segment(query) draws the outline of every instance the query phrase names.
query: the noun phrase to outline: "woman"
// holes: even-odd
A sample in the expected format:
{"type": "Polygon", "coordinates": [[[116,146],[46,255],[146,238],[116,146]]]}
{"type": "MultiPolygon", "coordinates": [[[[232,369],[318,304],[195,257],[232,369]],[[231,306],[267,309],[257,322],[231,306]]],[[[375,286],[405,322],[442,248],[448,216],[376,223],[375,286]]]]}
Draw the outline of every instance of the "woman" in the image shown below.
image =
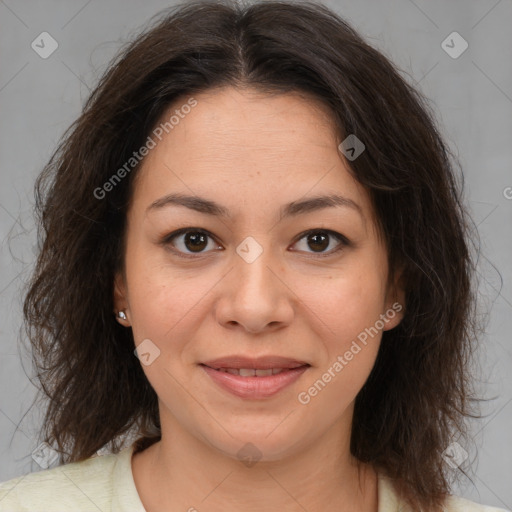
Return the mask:
{"type": "Polygon", "coordinates": [[[36,185],[44,242],[23,308],[43,390],[49,398],[43,438],[66,464],[5,482],[0,489],[0,510],[290,511],[351,510],[362,512],[496,510],[448,494],[453,468],[464,468],[464,417],[472,415],[468,368],[475,338],[469,227],[449,154],[421,95],[404,82],[392,64],[328,9],[309,3],[262,2],[243,8],[234,3],[188,2],[166,16],[129,46],[111,66],[36,185]],[[120,448],[130,432],[138,439],[120,448]],[[107,445],[113,453],[96,456],[107,445]]]}

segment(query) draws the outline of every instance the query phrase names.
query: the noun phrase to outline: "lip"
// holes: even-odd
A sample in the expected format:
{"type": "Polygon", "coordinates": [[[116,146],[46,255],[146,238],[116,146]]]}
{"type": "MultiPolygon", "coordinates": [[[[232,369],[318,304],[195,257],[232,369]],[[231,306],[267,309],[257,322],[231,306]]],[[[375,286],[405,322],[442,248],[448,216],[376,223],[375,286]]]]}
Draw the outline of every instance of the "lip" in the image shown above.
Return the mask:
{"type": "MultiPolygon", "coordinates": [[[[297,361],[292,362],[290,359],[278,361],[274,358],[273,360],[251,360],[252,364],[247,365],[248,360],[235,359],[236,361],[231,358],[229,364],[224,359],[219,368],[258,368],[262,369],[277,368],[288,368],[284,371],[275,375],[260,377],[256,376],[252,377],[243,377],[220,371],[204,364],[199,365],[212,380],[223,389],[238,397],[246,399],[264,399],[272,396],[297,381],[300,377],[311,365],[302,362],[302,366],[296,366],[301,363],[297,361]],[[241,365],[239,366],[229,366],[231,365],[241,365]]],[[[218,360],[213,364],[219,364],[218,360]]]]}
{"type": "Polygon", "coordinates": [[[283,368],[291,369],[309,364],[307,362],[275,355],[252,358],[242,355],[234,355],[203,362],[202,364],[213,369],[226,368],[239,369],[243,368],[250,369],[260,369],[283,368]]]}

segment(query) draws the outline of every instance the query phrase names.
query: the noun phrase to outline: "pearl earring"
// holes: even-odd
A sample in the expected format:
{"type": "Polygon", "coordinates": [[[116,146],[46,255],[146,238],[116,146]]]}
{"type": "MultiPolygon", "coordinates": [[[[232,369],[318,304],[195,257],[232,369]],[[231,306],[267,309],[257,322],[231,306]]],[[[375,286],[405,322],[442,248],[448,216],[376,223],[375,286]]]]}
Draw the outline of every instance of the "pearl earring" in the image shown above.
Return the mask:
{"type": "Polygon", "coordinates": [[[124,320],[128,319],[127,318],[127,317],[124,311],[119,311],[118,313],[118,317],[124,320]]]}

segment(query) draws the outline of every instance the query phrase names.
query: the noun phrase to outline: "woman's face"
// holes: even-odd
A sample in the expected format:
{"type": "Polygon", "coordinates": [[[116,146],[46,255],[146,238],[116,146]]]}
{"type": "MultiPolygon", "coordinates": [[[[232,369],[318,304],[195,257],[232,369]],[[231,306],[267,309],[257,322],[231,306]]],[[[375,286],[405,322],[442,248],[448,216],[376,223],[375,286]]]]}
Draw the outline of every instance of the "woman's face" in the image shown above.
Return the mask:
{"type": "MultiPolygon", "coordinates": [[[[378,238],[367,191],[350,176],[331,119],[322,105],[294,94],[266,96],[250,89],[223,88],[194,96],[193,108],[181,108],[189,98],[173,105],[164,122],[178,109],[180,115],[166,129],[152,133],[156,146],[149,150],[137,177],[128,217],[124,277],[116,276],[115,309],[126,309],[127,320],[119,322],[132,328],[144,372],[158,396],[163,434],[169,429],[194,438],[223,453],[239,458],[252,442],[262,460],[273,460],[302,451],[329,432],[337,432],[348,443],[354,400],[374,365],[383,330],[395,327],[401,319],[402,294],[394,295],[386,287],[388,272],[386,250],[378,238]],[[231,356],[244,356],[252,360],[266,356],[284,357],[291,365],[307,365],[305,369],[282,372],[281,377],[245,377],[205,368],[204,363],[231,356]],[[311,199],[334,195],[346,198],[328,201],[311,199]],[[170,195],[197,197],[173,202],[170,195]],[[170,237],[175,231],[186,229],[190,231],[170,237]]],[[[220,365],[247,368],[252,363],[231,361],[220,365]]],[[[269,363],[282,368],[286,363],[269,363]]]]}

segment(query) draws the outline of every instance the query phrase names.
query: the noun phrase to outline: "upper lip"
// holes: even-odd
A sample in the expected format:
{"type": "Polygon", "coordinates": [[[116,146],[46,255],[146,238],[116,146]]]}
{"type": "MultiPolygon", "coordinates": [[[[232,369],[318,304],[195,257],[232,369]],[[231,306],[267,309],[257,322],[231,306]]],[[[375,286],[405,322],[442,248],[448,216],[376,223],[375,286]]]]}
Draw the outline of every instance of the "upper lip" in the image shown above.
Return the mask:
{"type": "Polygon", "coordinates": [[[261,369],[284,368],[295,368],[307,365],[308,367],[310,365],[306,362],[285,357],[271,355],[269,356],[263,356],[256,358],[252,358],[241,355],[233,355],[203,362],[202,364],[215,369],[223,368],[240,369],[261,369]]]}

